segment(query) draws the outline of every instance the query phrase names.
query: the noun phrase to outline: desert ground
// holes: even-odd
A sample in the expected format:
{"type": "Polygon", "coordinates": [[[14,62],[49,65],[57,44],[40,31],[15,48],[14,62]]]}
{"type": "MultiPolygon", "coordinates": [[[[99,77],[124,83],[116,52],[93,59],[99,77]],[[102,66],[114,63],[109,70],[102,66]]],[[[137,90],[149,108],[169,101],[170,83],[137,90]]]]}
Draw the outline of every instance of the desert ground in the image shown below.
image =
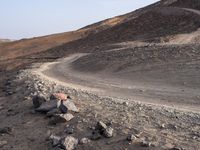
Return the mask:
{"type": "Polygon", "coordinates": [[[102,21],[75,31],[35,38],[16,41],[0,42],[0,120],[0,149],[5,150],[60,150],[64,149],[93,150],[144,150],[148,149],[155,150],[200,150],[200,43],[199,29],[200,25],[200,5],[198,0],[164,0],[124,15],[102,21]],[[57,108],[45,107],[41,114],[42,106],[46,104],[50,105],[56,103],[57,108]],[[63,104],[65,100],[71,102],[74,110],[63,104]],[[54,93],[67,94],[62,98],[55,98],[54,93]],[[56,119],[58,115],[62,117],[62,121],[56,119]],[[41,106],[35,106],[35,99],[41,106]],[[72,118],[63,118],[66,114],[72,118]]]}

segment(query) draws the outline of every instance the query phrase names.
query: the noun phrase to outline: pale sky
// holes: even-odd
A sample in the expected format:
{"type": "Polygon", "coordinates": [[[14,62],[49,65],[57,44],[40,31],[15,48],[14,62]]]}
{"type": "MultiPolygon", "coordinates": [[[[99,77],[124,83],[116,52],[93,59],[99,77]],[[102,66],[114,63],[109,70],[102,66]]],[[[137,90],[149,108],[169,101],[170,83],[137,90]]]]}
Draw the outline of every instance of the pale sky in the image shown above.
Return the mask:
{"type": "Polygon", "coordinates": [[[19,39],[23,38],[27,38],[64,32],[78,29],[90,24],[115,16],[124,14],[158,1],[158,0],[104,0],[0,0],[0,38],[19,39]]]}

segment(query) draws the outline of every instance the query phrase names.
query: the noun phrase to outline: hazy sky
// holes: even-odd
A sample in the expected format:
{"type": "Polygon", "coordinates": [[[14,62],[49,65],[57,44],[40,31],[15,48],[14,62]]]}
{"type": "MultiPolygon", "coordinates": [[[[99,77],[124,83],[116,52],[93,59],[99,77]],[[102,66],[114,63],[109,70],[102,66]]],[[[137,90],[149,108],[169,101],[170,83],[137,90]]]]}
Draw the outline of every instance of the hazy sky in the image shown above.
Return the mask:
{"type": "Polygon", "coordinates": [[[0,0],[0,38],[4,38],[17,39],[45,35],[73,30],[77,29],[95,22],[115,16],[130,12],[136,9],[158,1],[159,0],[96,0],[0,0]]]}

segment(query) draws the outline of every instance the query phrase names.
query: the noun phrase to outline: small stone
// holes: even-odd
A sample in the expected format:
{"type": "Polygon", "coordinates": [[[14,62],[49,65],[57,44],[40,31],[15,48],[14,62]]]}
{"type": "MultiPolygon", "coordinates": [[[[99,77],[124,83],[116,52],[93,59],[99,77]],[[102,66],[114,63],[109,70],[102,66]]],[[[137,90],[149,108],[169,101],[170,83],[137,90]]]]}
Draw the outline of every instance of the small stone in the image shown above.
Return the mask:
{"type": "Polygon", "coordinates": [[[82,138],[79,142],[81,144],[86,144],[91,142],[90,139],[86,138],[82,138]]]}
{"type": "Polygon", "coordinates": [[[100,134],[103,134],[104,130],[108,127],[107,126],[104,122],[100,121],[98,122],[97,123],[95,129],[95,130],[99,130],[100,134]]]}
{"type": "Polygon", "coordinates": [[[56,108],[57,108],[57,101],[53,100],[52,101],[48,101],[44,103],[41,104],[40,107],[39,107],[36,109],[35,110],[39,112],[44,112],[45,113],[50,111],[56,108]]]}
{"type": "Polygon", "coordinates": [[[109,127],[108,127],[104,130],[103,134],[106,138],[110,138],[113,137],[113,128],[109,127]]]}
{"type": "Polygon", "coordinates": [[[40,95],[37,95],[33,96],[32,100],[34,108],[36,108],[40,107],[41,104],[45,102],[46,102],[46,100],[44,96],[40,95]]]}
{"type": "Polygon", "coordinates": [[[67,136],[67,137],[63,139],[61,143],[62,147],[66,150],[74,150],[78,144],[78,139],[75,138],[71,136],[67,136]]]}
{"type": "Polygon", "coordinates": [[[143,140],[141,143],[141,146],[146,147],[150,147],[151,145],[151,143],[147,141],[143,140]]]}
{"type": "Polygon", "coordinates": [[[54,147],[60,144],[61,142],[61,137],[57,136],[51,135],[49,139],[51,140],[53,147],[54,147]]]}
{"type": "Polygon", "coordinates": [[[128,106],[130,104],[127,102],[123,102],[124,107],[125,106],[128,106]]]}
{"type": "Polygon", "coordinates": [[[73,126],[69,126],[65,129],[65,133],[69,134],[73,134],[74,132],[74,127],[73,126]]]}
{"type": "Polygon", "coordinates": [[[131,134],[129,136],[128,134],[127,140],[131,142],[136,140],[137,138],[135,135],[131,134]]]}
{"type": "Polygon", "coordinates": [[[163,130],[165,128],[165,124],[162,124],[161,127],[163,130]]]}
{"type": "Polygon", "coordinates": [[[53,116],[49,123],[51,124],[64,123],[68,121],[69,121],[75,117],[73,115],[68,113],[69,114],[57,114],[53,116]]]}
{"type": "Polygon", "coordinates": [[[50,100],[59,100],[60,101],[61,100],[66,101],[68,96],[66,94],[62,93],[54,93],[50,96],[50,100]]]}
{"type": "Polygon", "coordinates": [[[7,144],[7,141],[0,141],[0,148],[1,148],[7,144]]]}
{"type": "Polygon", "coordinates": [[[171,150],[182,150],[184,149],[178,146],[176,146],[170,149],[171,150]]]}
{"type": "Polygon", "coordinates": [[[12,132],[12,128],[10,127],[2,127],[4,128],[0,128],[0,134],[10,134],[12,132]]]}

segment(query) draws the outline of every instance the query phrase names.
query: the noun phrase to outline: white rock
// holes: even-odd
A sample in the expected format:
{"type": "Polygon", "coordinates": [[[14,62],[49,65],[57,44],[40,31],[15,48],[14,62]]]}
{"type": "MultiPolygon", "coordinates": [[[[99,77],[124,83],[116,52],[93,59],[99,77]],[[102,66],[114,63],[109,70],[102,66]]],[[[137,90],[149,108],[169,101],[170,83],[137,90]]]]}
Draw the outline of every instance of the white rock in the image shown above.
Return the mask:
{"type": "Polygon", "coordinates": [[[75,138],[71,136],[68,136],[65,138],[64,139],[61,143],[62,147],[66,150],[74,150],[78,144],[78,139],[75,138]]]}

